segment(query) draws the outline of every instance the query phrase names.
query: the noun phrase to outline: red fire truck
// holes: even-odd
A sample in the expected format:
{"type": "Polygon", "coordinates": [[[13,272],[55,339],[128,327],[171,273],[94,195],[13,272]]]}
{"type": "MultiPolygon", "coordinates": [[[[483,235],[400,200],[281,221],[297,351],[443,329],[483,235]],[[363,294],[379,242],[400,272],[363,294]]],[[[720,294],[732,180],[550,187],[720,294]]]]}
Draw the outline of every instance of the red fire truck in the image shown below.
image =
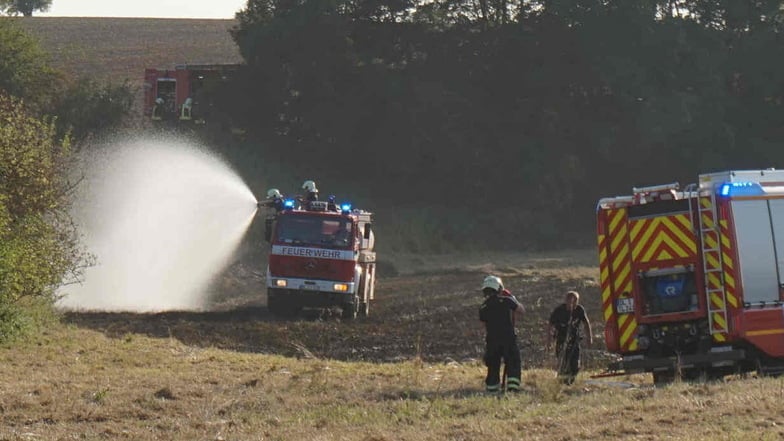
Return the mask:
{"type": "Polygon", "coordinates": [[[209,110],[208,96],[205,92],[222,82],[227,81],[240,65],[233,64],[210,64],[202,65],[185,64],[175,66],[174,70],[149,68],[145,69],[144,92],[144,114],[154,121],[186,121],[203,122],[209,110]]]}
{"type": "Polygon", "coordinates": [[[267,220],[267,239],[271,244],[267,274],[267,301],[270,312],[277,315],[286,316],[294,315],[303,307],[324,307],[340,306],[344,320],[369,315],[370,301],[374,299],[376,268],[376,254],[374,250],[374,236],[371,226],[371,213],[353,208],[347,203],[333,208],[327,201],[313,201],[298,209],[294,200],[286,200],[284,209],[267,220]]]}
{"type": "Polygon", "coordinates": [[[699,175],[699,181],[682,189],[675,183],[633,189],[632,195],[602,198],[597,207],[601,291],[607,348],[621,357],[610,365],[610,373],[653,372],[654,382],[666,382],[678,377],[686,379],[716,378],[733,373],[756,371],[761,374],[779,374],[784,372],[784,171],[766,170],[726,171],[699,175]]]}

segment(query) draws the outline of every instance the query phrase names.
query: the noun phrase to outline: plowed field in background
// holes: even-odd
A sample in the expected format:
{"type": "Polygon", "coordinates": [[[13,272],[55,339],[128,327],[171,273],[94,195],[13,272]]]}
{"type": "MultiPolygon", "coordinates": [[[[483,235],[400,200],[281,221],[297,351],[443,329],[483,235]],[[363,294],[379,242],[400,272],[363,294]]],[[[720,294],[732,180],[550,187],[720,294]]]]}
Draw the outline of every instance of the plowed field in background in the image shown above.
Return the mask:
{"type": "Polygon", "coordinates": [[[40,40],[42,46],[50,55],[53,66],[71,76],[83,76],[120,83],[126,80],[137,86],[142,86],[145,68],[173,69],[177,64],[221,64],[242,62],[239,52],[227,31],[236,23],[232,20],[122,18],[31,17],[12,19],[40,40]]]}

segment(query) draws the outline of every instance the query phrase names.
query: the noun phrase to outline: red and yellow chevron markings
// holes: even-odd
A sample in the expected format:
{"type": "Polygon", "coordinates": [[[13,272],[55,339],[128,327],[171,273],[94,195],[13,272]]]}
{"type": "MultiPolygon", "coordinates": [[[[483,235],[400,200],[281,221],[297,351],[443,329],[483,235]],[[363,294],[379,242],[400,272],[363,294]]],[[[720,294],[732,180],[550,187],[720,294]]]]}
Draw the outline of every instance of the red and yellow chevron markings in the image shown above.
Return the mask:
{"type": "Polygon", "coordinates": [[[696,254],[696,242],[692,230],[690,217],[686,214],[677,214],[677,215],[653,217],[631,221],[631,236],[632,258],[634,262],[641,263],[654,262],[679,258],[693,258],[696,254]]]}
{"type": "Polygon", "coordinates": [[[603,285],[603,311],[606,322],[616,319],[620,346],[622,351],[633,351],[637,349],[637,342],[635,334],[637,323],[633,314],[616,314],[614,308],[614,300],[618,298],[623,294],[632,292],[632,263],[629,243],[628,218],[626,208],[606,211],[606,237],[600,237],[600,243],[604,241],[605,247],[599,247],[607,253],[605,269],[600,266],[600,270],[607,271],[607,292],[603,285]],[[613,277],[609,278],[610,272],[613,277]]]}
{"type": "Polygon", "coordinates": [[[735,282],[734,263],[732,257],[732,246],[729,236],[727,220],[721,220],[717,225],[710,196],[700,197],[701,213],[701,219],[703,226],[702,238],[704,251],[703,256],[705,267],[706,287],[709,294],[708,307],[714,341],[721,342],[726,341],[729,328],[727,321],[727,304],[737,307],[737,297],[735,293],[735,282]]]}

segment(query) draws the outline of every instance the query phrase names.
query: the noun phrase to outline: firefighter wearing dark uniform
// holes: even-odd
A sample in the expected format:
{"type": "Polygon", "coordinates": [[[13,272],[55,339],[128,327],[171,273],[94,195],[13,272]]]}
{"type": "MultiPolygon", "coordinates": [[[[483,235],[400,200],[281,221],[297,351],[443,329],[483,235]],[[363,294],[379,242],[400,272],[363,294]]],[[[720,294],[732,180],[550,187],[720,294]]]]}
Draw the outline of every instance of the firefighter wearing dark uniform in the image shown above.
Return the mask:
{"type": "Polygon", "coordinates": [[[579,293],[570,290],[566,295],[565,302],[554,309],[550,315],[549,324],[550,328],[547,334],[547,347],[551,346],[553,336],[556,340],[555,349],[555,354],[558,361],[558,374],[566,384],[572,384],[580,369],[580,344],[583,337],[582,331],[583,327],[590,346],[592,343],[592,336],[590,324],[584,308],[579,303],[579,293]]]}
{"type": "Polygon", "coordinates": [[[484,361],[487,367],[487,373],[485,381],[486,391],[494,393],[502,391],[500,372],[502,361],[505,365],[507,391],[516,391],[520,390],[521,372],[521,359],[514,326],[516,316],[522,315],[524,308],[509,291],[504,289],[501,279],[495,276],[488,276],[483,280],[482,289],[485,299],[480,308],[479,315],[480,321],[485,324],[486,332],[486,346],[484,361]]]}

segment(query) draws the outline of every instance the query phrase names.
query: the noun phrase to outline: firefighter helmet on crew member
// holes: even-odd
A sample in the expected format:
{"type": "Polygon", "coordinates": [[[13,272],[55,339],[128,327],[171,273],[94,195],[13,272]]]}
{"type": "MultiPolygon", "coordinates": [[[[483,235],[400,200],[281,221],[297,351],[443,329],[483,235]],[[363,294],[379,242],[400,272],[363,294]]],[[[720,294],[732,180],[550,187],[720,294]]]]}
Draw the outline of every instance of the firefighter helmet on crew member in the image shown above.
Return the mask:
{"type": "Polygon", "coordinates": [[[315,182],[311,180],[307,180],[302,184],[302,189],[308,192],[314,193],[318,193],[315,182]]]}
{"type": "Polygon", "coordinates": [[[483,281],[482,286],[482,290],[485,295],[500,294],[503,290],[503,282],[499,277],[491,275],[487,275],[483,281]],[[495,291],[492,293],[488,293],[489,290],[495,291]]]}
{"type": "Polygon", "coordinates": [[[283,197],[280,191],[276,188],[272,188],[267,191],[267,198],[272,199],[282,198],[283,197]]]}

